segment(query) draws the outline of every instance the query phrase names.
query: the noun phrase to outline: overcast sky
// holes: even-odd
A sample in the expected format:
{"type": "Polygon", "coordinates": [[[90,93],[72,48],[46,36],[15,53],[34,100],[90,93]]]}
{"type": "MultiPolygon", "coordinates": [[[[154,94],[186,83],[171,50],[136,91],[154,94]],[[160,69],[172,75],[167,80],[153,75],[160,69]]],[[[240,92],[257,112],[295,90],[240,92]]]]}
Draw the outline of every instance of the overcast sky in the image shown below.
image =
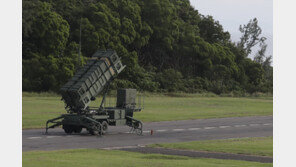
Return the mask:
{"type": "Polygon", "coordinates": [[[230,32],[233,41],[238,41],[241,35],[239,31],[239,25],[247,24],[249,20],[255,17],[258,19],[259,25],[262,29],[262,35],[267,37],[267,41],[266,41],[268,45],[267,52],[268,55],[272,55],[273,21],[273,4],[272,0],[190,0],[193,7],[198,10],[200,14],[206,15],[210,15],[214,17],[214,19],[219,21],[223,25],[224,29],[230,32]]]}

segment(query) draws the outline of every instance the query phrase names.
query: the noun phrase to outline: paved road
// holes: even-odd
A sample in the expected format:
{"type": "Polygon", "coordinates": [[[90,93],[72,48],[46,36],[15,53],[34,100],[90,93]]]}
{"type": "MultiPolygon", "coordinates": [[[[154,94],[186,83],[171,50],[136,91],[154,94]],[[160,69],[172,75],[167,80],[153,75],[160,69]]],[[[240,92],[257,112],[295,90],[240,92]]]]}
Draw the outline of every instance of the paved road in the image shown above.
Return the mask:
{"type": "Polygon", "coordinates": [[[129,127],[109,127],[109,132],[105,135],[101,137],[97,136],[92,136],[83,131],[82,134],[66,135],[62,128],[50,129],[48,134],[44,134],[45,130],[43,129],[23,130],[22,143],[23,141],[23,151],[42,150],[76,149],[81,148],[96,148],[113,149],[126,148],[156,143],[175,142],[180,142],[200,140],[225,139],[230,138],[253,137],[273,136],[273,116],[260,116],[258,117],[240,117],[228,118],[210,119],[196,120],[174,121],[144,123],[144,128],[143,135],[139,136],[135,134],[129,133],[129,127]],[[154,131],[153,135],[150,135],[151,128],[154,131]]]}

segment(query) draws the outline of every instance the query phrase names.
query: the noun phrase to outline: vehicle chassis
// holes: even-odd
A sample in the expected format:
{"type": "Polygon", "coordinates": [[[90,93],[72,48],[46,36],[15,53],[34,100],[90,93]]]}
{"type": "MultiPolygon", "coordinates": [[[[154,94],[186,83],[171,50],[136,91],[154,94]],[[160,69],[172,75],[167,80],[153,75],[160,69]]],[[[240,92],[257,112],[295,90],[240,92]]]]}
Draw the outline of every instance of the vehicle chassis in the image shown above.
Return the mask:
{"type": "Polygon", "coordinates": [[[141,111],[141,108],[129,107],[108,107],[104,108],[103,106],[108,89],[107,90],[103,97],[100,107],[96,108],[91,108],[89,107],[85,110],[79,112],[73,113],[70,112],[62,115],[56,118],[48,120],[46,123],[46,133],[48,133],[48,129],[57,127],[62,125],[62,127],[67,134],[76,133],[80,133],[84,127],[91,135],[102,135],[106,133],[108,129],[108,126],[115,126],[126,125],[132,128],[131,129],[130,132],[134,132],[139,135],[142,135],[142,129],[143,125],[142,122],[134,118],[132,113],[141,111]]]}

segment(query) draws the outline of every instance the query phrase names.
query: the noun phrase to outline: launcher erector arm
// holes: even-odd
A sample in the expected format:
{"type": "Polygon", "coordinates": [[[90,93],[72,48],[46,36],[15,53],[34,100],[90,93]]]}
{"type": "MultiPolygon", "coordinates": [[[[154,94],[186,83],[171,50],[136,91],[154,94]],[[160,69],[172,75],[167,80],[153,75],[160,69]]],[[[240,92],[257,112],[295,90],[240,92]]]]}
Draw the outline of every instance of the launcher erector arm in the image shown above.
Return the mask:
{"type": "Polygon", "coordinates": [[[78,113],[86,109],[91,101],[91,99],[95,97],[105,89],[103,88],[107,88],[111,81],[125,68],[122,64],[120,59],[115,51],[111,50],[105,51],[97,51],[92,57],[92,58],[87,61],[85,66],[80,69],[60,90],[61,94],[62,94],[62,98],[66,105],[68,110],[72,113],[78,113]]]}

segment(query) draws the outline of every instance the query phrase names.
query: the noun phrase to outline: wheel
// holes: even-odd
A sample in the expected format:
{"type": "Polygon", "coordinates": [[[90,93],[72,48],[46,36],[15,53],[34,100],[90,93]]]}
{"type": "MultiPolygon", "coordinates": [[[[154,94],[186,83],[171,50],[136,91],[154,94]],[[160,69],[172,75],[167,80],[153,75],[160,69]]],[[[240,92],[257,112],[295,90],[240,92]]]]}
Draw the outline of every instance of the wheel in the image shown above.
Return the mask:
{"type": "Polygon", "coordinates": [[[75,126],[73,131],[76,133],[81,133],[82,129],[82,127],[80,126],[75,126]]]}
{"type": "Polygon", "coordinates": [[[100,131],[98,127],[99,126],[93,125],[91,129],[88,129],[88,132],[92,135],[98,135],[100,131]]]}
{"type": "Polygon", "coordinates": [[[92,135],[98,135],[100,133],[96,130],[89,130],[89,133],[92,135]]]}
{"type": "Polygon", "coordinates": [[[142,129],[142,123],[140,122],[137,122],[133,123],[134,130],[135,129],[142,129]]]}
{"type": "Polygon", "coordinates": [[[63,125],[64,132],[68,134],[71,134],[73,131],[74,130],[72,126],[70,125],[63,125]]]}
{"type": "Polygon", "coordinates": [[[103,121],[102,124],[102,133],[105,134],[107,132],[108,128],[108,123],[105,121],[103,121]]]}
{"type": "Polygon", "coordinates": [[[136,122],[134,125],[134,129],[136,133],[136,134],[141,135],[142,135],[142,123],[140,122],[136,122]]]}

